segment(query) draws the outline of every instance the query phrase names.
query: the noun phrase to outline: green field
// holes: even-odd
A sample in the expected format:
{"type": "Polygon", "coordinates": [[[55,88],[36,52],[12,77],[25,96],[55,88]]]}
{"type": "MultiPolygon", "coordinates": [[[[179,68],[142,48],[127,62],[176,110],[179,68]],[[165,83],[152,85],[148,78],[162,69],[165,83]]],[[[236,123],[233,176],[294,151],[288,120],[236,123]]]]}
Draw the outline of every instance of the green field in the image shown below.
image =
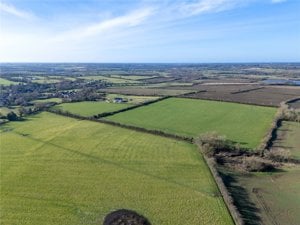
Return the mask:
{"type": "Polygon", "coordinates": [[[241,143],[244,146],[251,148],[257,147],[269,128],[274,116],[276,112],[275,108],[245,105],[241,104],[220,102],[200,100],[175,98],[171,98],[153,104],[108,117],[107,119],[118,122],[156,130],[161,130],[170,133],[195,137],[202,133],[214,131],[226,136],[229,140],[241,143]]]}
{"type": "Polygon", "coordinates": [[[119,84],[124,83],[139,83],[139,81],[135,80],[125,79],[121,78],[117,78],[106,76],[82,76],[84,77],[79,77],[80,79],[91,80],[100,80],[107,81],[107,82],[119,84]]]}
{"type": "Polygon", "coordinates": [[[60,104],[53,107],[55,109],[60,109],[60,110],[69,112],[73,114],[84,116],[88,116],[87,117],[107,112],[111,112],[126,108],[130,106],[128,104],[118,103],[109,103],[102,101],[103,102],[83,101],[85,102],[66,103],[60,104]]]}
{"type": "Polygon", "coordinates": [[[298,159],[300,159],[300,123],[294,122],[283,121],[282,126],[278,129],[277,134],[278,138],[279,139],[274,142],[274,148],[279,147],[284,148],[290,151],[292,157],[298,159]]]}
{"type": "Polygon", "coordinates": [[[23,122],[11,122],[1,126],[1,223],[7,225],[18,224],[22,225],[89,224],[102,224],[104,216],[111,211],[120,208],[126,208],[134,210],[146,216],[153,225],[169,225],[202,224],[219,225],[233,224],[213,179],[196,146],[183,142],[94,122],[73,119],[44,112],[28,118],[23,122]]]}
{"type": "Polygon", "coordinates": [[[255,215],[259,218],[255,224],[273,225],[278,224],[295,225],[300,224],[300,213],[299,215],[300,207],[300,166],[296,167],[287,167],[282,170],[282,172],[266,173],[253,173],[247,176],[243,174],[237,175],[234,177],[236,181],[236,186],[245,188],[250,204],[242,203],[245,199],[245,194],[241,194],[239,187],[234,193],[239,193],[240,195],[236,196],[240,201],[240,206],[250,206],[249,208],[245,207],[240,207],[241,210],[248,210],[247,217],[253,222],[253,215],[255,215]],[[256,209],[251,208],[251,203],[254,204],[256,209]]]}
{"type": "Polygon", "coordinates": [[[0,85],[6,86],[19,84],[19,82],[16,82],[12,81],[2,78],[0,78],[0,85]]]}
{"type": "Polygon", "coordinates": [[[154,78],[158,76],[147,76],[131,75],[110,75],[111,77],[124,79],[129,80],[141,80],[145,79],[154,78]]]}

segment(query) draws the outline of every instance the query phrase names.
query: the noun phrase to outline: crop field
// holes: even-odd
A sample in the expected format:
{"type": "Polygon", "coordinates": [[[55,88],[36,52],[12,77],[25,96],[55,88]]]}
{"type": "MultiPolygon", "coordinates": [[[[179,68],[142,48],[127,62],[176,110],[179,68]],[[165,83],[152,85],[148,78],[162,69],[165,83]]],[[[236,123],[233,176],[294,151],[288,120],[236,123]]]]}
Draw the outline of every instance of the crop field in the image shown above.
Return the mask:
{"type": "Polygon", "coordinates": [[[275,108],[268,107],[254,106],[232,103],[210,101],[178,98],[170,98],[165,100],[122,113],[116,114],[107,118],[107,119],[118,122],[155,130],[160,130],[169,133],[195,137],[203,133],[214,131],[222,135],[225,135],[228,139],[239,143],[243,146],[251,148],[256,148],[270,127],[271,123],[276,112],[275,108]]]}
{"type": "Polygon", "coordinates": [[[161,83],[151,84],[147,85],[147,87],[154,88],[172,87],[184,87],[191,86],[194,84],[190,82],[167,82],[163,83],[163,82],[161,83]]]}
{"type": "Polygon", "coordinates": [[[300,123],[294,122],[283,121],[282,126],[278,129],[277,133],[277,137],[278,137],[273,144],[273,148],[283,148],[289,150],[293,158],[300,159],[300,138],[299,140],[300,134],[300,123]]]}
{"type": "Polygon", "coordinates": [[[153,96],[175,96],[191,92],[191,90],[181,90],[169,89],[149,88],[144,88],[138,87],[140,88],[132,87],[120,88],[122,87],[118,88],[111,88],[101,89],[100,91],[108,93],[115,93],[128,95],[153,96]]]}
{"type": "Polygon", "coordinates": [[[292,103],[289,103],[290,106],[295,109],[300,109],[300,98],[299,100],[291,102],[292,103]]]}
{"type": "Polygon", "coordinates": [[[0,78],[0,85],[7,86],[11,85],[15,85],[19,83],[17,82],[12,81],[2,78],[0,78]]]}
{"type": "Polygon", "coordinates": [[[102,224],[105,215],[115,209],[126,208],[134,210],[146,216],[153,224],[170,225],[199,224],[224,225],[233,223],[211,175],[202,157],[195,146],[191,144],[170,139],[89,121],[77,120],[44,112],[28,118],[22,122],[11,122],[0,127],[1,137],[1,225],[23,224],[38,225],[42,223],[47,225],[64,224],[102,224]]]}
{"type": "Polygon", "coordinates": [[[52,108],[61,110],[65,112],[69,112],[76,115],[85,116],[89,117],[95,115],[107,112],[111,112],[126,108],[130,106],[128,104],[118,103],[108,103],[103,101],[99,102],[89,101],[85,101],[83,102],[67,103],[63,103],[55,106],[52,108]]]}
{"type": "Polygon", "coordinates": [[[139,81],[138,80],[134,80],[128,79],[118,78],[106,76],[84,76],[79,78],[82,78],[80,79],[91,80],[100,80],[107,81],[107,82],[119,84],[124,83],[129,83],[127,84],[135,83],[139,83],[139,81]]]}
{"type": "Polygon", "coordinates": [[[141,76],[137,75],[109,75],[114,78],[119,78],[129,80],[141,80],[145,79],[154,78],[158,76],[145,76],[139,75],[141,76]]]}
{"type": "Polygon", "coordinates": [[[203,99],[216,100],[220,100],[234,102],[239,102],[249,104],[254,104],[270,106],[279,106],[282,101],[288,100],[292,98],[300,97],[300,87],[286,87],[276,86],[272,87],[253,85],[199,85],[194,87],[201,91],[200,93],[188,95],[187,97],[203,99]]]}

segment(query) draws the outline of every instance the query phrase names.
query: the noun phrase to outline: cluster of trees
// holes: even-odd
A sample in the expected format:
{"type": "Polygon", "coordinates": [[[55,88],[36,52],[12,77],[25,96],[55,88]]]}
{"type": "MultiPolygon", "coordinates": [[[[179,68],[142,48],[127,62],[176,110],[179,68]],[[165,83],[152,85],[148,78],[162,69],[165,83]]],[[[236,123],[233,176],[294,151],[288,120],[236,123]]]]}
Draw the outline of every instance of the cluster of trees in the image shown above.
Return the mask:
{"type": "Polygon", "coordinates": [[[86,88],[84,88],[75,92],[72,92],[72,94],[63,94],[62,96],[58,96],[56,97],[61,97],[63,100],[63,102],[70,102],[87,101],[91,101],[104,100],[105,98],[105,93],[101,93],[97,92],[97,89],[88,87],[86,88]]]}
{"type": "Polygon", "coordinates": [[[102,99],[102,95],[95,91],[110,85],[104,82],[98,81],[85,82],[81,80],[77,80],[75,81],[63,81],[58,83],[52,84],[47,84],[29,83],[9,86],[5,87],[1,87],[0,98],[0,106],[12,106],[14,105],[29,106],[31,101],[42,97],[46,98],[55,97],[64,98],[68,101],[74,101],[93,100],[102,99]],[[81,91],[71,91],[75,89],[81,91]]]}
{"type": "Polygon", "coordinates": [[[287,106],[284,106],[282,114],[282,119],[285,120],[289,121],[300,122],[300,111],[292,108],[288,108],[287,106]]]}

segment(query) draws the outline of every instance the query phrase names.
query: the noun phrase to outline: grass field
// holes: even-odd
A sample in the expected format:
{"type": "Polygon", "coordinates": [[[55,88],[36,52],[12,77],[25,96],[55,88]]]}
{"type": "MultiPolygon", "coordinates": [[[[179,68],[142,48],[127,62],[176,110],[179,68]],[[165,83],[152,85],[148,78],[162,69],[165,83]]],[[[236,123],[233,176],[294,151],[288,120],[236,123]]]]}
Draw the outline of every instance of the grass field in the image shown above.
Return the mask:
{"type": "Polygon", "coordinates": [[[299,140],[300,134],[300,123],[295,122],[283,121],[282,126],[278,129],[277,133],[278,139],[274,142],[273,147],[273,148],[277,148],[278,147],[286,149],[290,151],[292,157],[298,159],[300,159],[300,138],[299,140]]]}
{"type": "Polygon", "coordinates": [[[133,125],[150,129],[161,130],[170,133],[195,137],[202,133],[215,131],[225,136],[230,140],[241,143],[245,147],[256,148],[266,133],[271,123],[276,112],[276,108],[244,105],[240,104],[190,99],[171,98],[153,104],[108,117],[107,119],[121,123],[133,125]]]}
{"type": "Polygon", "coordinates": [[[6,86],[19,84],[19,82],[16,82],[12,81],[2,78],[0,78],[0,85],[6,86]]]}
{"type": "Polygon", "coordinates": [[[72,224],[102,224],[104,216],[112,210],[123,208],[135,210],[149,218],[153,225],[168,225],[201,224],[220,225],[233,224],[213,179],[196,147],[190,144],[166,138],[88,121],[77,120],[44,112],[28,118],[25,122],[11,122],[1,126],[1,224],[39,225],[72,224]]]}
{"type": "Polygon", "coordinates": [[[284,168],[283,172],[265,173],[253,173],[249,176],[241,175],[234,176],[236,187],[243,187],[244,191],[247,195],[249,200],[248,204],[244,202],[245,198],[245,194],[241,196],[241,188],[237,188],[234,192],[240,194],[237,197],[240,201],[240,209],[247,211],[247,216],[250,221],[249,224],[262,224],[266,225],[283,224],[295,225],[300,224],[300,216],[299,212],[300,208],[300,166],[296,167],[284,168]],[[251,207],[251,203],[255,205],[251,207]]]}
{"type": "Polygon", "coordinates": [[[107,112],[117,111],[118,110],[129,107],[129,105],[128,104],[114,103],[109,103],[102,101],[103,102],[83,101],[85,102],[66,103],[60,104],[53,107],[55,109],[59,109],[63,111],[67,111],[72,113],[73,114],[84,116],[91,116],[107,112]]]}
{"type": "Polygon", "coordinates": [[[82,76],[84,77],[80,77],[80,79],[91,80],[101,80],[109,82],[118,84],[125,83],[139,83],[139,81],[135,80],[126,79],[120,78],[111,77],[107,76],[82,76]]]}

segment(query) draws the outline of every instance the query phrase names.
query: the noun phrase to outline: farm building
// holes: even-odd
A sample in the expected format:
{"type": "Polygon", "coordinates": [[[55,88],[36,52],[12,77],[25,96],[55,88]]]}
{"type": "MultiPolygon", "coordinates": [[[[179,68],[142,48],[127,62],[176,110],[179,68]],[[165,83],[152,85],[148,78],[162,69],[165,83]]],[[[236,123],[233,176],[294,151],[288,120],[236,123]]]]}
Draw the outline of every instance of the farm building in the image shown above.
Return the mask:
{"type": "Polygon", "coordinates": [[[113,102],[116,103],[120,103],[127,102],[127,99],[121,98],[122,97],[117,97],[115,98],[114,98],[113,102]]]}

